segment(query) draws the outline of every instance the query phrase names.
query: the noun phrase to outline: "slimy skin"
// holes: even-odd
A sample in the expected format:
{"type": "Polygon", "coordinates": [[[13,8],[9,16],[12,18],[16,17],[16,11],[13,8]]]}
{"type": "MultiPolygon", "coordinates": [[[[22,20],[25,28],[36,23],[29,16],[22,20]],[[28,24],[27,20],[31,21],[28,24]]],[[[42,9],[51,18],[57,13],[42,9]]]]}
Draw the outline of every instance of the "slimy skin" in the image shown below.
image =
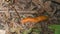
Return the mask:
{"type": "Polygon", "coordinates": [[[32,17],[23,18],[25,19],[21,20],[21,23],[24,24],[29,23],[27,22],[33,23],[37,23],[48,19],[48,17],[46,16],[37,16],[39,17],[30,18],[32,17]]]}

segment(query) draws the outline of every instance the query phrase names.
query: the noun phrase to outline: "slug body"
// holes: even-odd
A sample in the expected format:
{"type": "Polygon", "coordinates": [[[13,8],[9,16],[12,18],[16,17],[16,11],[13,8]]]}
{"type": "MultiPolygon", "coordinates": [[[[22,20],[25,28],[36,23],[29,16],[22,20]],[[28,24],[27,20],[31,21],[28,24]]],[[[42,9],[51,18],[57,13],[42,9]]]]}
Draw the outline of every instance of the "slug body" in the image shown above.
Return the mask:
{"type": "Polygon", "coordinates": [[[21,20],[21,23],[24,24],[29,22],[33,23],[37,23],[42,21],[47,20],[48,17],[46,16],[37,16],[39,17],[30,18],[32,17],[23,18],[25,19],[21,20]]]}

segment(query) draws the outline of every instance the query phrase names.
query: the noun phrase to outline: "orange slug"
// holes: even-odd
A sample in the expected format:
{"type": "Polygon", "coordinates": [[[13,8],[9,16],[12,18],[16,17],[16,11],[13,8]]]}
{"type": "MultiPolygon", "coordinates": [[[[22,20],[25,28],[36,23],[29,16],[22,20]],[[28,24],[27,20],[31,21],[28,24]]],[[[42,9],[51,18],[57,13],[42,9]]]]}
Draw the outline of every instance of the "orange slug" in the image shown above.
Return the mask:
{"type": "Polygon", "coordinates": [[[25,24],[29,22],[33,23],[37,23],[48,19],[48,17],[46,16],[37,16],[39,17],[35,17],[33,18],[29,17],[25,18],[22,20],[21,21],[22,24],[25,24]]]}

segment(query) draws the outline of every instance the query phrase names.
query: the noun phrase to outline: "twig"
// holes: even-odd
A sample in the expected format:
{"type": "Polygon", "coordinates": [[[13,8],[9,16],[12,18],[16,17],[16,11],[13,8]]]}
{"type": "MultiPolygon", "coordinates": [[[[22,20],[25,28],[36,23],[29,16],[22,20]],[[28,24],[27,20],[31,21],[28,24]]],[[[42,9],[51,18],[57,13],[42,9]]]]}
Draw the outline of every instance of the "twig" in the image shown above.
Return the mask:
{"type": "Polygon", "coordinates": [[[20,18],[20,16],[16,9],[15,10],[15,6],[12,6],[12,7],[15,11],[19,18],[20,18]]]}
{"type": "Polygon", "coordinates": [[[56,11],[56,7],[54,7],[54,9],[51,15],[52,17],[54,15],[56,11]]]}

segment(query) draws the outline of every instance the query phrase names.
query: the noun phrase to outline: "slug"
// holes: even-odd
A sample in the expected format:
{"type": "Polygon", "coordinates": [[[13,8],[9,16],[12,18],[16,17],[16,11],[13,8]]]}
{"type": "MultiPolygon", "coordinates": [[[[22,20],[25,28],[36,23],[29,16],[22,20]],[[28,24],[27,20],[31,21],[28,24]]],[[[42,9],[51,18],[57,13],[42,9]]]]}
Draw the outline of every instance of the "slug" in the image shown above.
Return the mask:
{"type": "Polygon", "coordinates": [[[32,23],[37,23],[48,19],[48,17],[46,16],[39,16],[37,17],[33,17],[35,18],[29,17],[25,18],[22,20],[21,21],[22,24],[25,24],[29,22],[32,23]]]}

